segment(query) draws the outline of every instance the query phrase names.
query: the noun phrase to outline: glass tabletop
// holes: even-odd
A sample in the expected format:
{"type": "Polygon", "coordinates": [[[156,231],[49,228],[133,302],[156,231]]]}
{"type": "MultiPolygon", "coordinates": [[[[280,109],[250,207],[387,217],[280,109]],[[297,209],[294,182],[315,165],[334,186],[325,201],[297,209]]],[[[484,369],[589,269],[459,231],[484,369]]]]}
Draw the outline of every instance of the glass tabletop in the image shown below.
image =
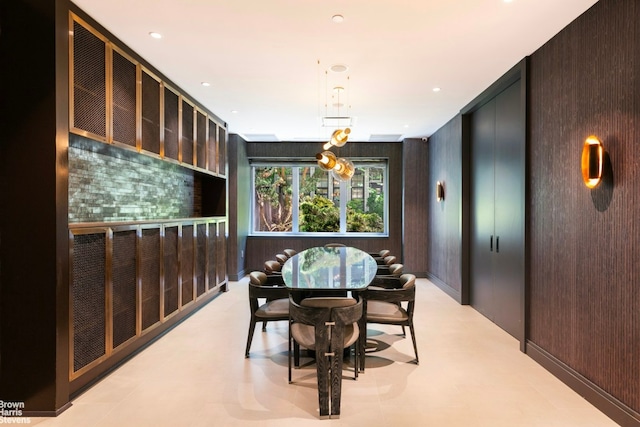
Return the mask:
{"type": "Polygon", "coordinates": [[[377,271],[377,263],[369,254],[359,249],[351,247],[315,247],[301,251],[286,261],[282,269],[283,280],[289,289],[324,289],[329,290],[333,289],[356,290],[366,288],[372,281],[377,271]]]}

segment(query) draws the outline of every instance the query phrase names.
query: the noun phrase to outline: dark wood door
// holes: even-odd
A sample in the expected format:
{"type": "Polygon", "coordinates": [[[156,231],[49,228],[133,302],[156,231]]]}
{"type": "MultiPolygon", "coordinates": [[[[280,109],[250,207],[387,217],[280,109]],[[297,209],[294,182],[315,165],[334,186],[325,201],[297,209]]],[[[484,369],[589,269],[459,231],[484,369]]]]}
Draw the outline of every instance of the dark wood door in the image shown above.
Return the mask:
{"type": "Polygon", "coordinates": [[[472,164],[471,195],[472,205],[471,272],[471,291],[470,300],[473,307],[487,317],[493,320],[494,307],[493,274],[493,261],[495,194],[494,146],[495,142],[495,100],[491,100],[472,115],[472,164]]]}
{"type": "Polygon", "coordinates": [[[525,146],[523,124],[521,119],[520,82],[516,82],[496,97],[495,192],[495,232],[494,265],[494,286],[495,322],[512,335],[519,338],[523,313],[522,294],[524,287],[524,210],[525,196],[524,192],[525,160],[525,146]]]}
{"type": "Polygon", "coordinates": [[[524,207],[525,145],[521,109],[520,81],[517,81],[472,114],[472,234],[471,257],[471,303],[476,309],[515,337],[521,339],[523,310],[522,297],[524,278],[524,207]]]}

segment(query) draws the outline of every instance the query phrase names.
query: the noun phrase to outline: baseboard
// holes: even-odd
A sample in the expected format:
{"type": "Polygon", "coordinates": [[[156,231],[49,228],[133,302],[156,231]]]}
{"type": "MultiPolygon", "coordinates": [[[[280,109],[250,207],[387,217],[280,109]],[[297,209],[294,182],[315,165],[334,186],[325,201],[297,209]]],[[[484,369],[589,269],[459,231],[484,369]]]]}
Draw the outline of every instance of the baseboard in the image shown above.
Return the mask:
{"type": "Polygon", "coordinates": [[[640,427],[640,414],[627,406],[615,398],[574,370],[534,343],[527,341],[525,351],[529,356],[555,376],[622,427],[640,427]]]}
{"type": "Polygon", "coordinates": [[[454,289],[437,277],[427,272],[425,277],[433,283],[439,288],[459,303],[461,303],[461,295],[460,291],[454,289]]]}
{"type": "Polygon", "coordinates": [[[54,411],[23,411],[20,418],[27,417],[56,417],[66,410],[72,406],[72,402],[68,402],[60,408],[54,411]]]}

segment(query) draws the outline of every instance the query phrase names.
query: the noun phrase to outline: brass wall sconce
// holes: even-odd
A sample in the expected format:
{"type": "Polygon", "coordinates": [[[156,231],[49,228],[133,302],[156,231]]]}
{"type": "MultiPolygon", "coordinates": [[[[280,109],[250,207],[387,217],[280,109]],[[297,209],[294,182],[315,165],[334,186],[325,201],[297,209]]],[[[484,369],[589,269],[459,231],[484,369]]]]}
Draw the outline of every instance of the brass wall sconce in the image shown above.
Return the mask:
{"type": "Polygon", "coordinates": [[[439,202],[444,201],[444,187],[443,182],[439,181],[437,181],[436,186],[436,200],[439,202]]]}
{"type": "Polygon", "coordinates": [[[602,178],[604,158],[604,148],[602,143],[596,136],[592,135],[585,140],[583,147],[581,161],[581,169],[584,183],[589,188],[594,188],[601,182],[602,178]]]}

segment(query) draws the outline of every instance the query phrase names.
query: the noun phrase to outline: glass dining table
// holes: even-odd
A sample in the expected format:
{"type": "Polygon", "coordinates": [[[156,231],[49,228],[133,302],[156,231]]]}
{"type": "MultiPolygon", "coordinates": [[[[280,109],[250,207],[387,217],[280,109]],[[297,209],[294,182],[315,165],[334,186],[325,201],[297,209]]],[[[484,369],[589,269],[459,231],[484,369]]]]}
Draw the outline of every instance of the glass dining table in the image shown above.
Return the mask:
{"type": "MultiPolygon", "coordinates": [[[[285,284],[290,291],[292,298],[298,302],[303,298],[322,296],[346,296],[347,292],[363,290],[371,283],[376,274],[378,266],[374,258],[362,250],[352,247],[313,247],[300,252],[287,260],[282,268],[282,274],[285,284]]],[[[317,363],[317,376],[321,418],[339,417],[340,412],[343,347],[337,348],[337,340],[325,334],[329,342],[316,343],[316,348],[328,348],[331,356],[339,359],[338,363],[317,363]],[[339,366],[340,369],[328,369],[328,366],[339,366]],[[323,386],[329,383],[330,390],[323,386]]],[[[359,346],[357,350],[363,354],[363,347],[359,346]]],[[[358,365],[353,369],[359,369],[358,365]]]]}
{"type": "Polygon", "coordinates": [[[293,291],[328,291],[335,290],[350,291],[364,290],[371,282],[377,271],[377,265],[375,259],[366,252],[353,247],[313,247],[298,253],[286,261],[282,268],[282,275],[286,286],[293,291]]]}

